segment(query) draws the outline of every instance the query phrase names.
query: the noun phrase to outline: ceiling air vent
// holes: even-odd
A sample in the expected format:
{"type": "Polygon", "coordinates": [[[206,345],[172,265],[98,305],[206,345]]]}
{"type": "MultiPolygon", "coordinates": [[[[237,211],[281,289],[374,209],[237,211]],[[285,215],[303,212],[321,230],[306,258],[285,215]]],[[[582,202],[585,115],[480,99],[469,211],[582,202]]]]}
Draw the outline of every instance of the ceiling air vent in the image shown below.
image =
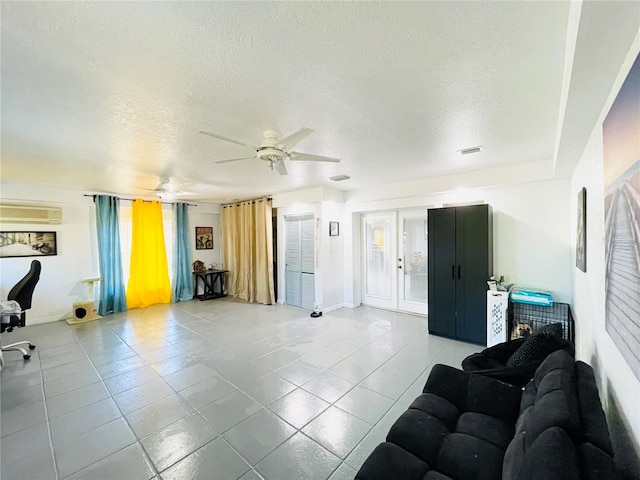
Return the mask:
{"type": "Polygon", "coordinates": [[[330,177],[330,180],[335,181],[342,181],[350,179],[351,177],[347,175],[336,175],[338,176],[334,176],[330,177]]]}
{"type": "Polygon", "coordinates": [[[44,207],[34,206],[12,205],[0,205],[0,223],[18,223],[41,224],[61,224],[62,220],[62,209],[59,207],[44,207]]]}
{"type": "Polygon", "coordinates": [[[475,146],[477,147],[472,147],[463,149],[458,151],[461,155],[466,155],[470,154],[477,153],[483,150],[483,147],[481,146],[475,146]]]}

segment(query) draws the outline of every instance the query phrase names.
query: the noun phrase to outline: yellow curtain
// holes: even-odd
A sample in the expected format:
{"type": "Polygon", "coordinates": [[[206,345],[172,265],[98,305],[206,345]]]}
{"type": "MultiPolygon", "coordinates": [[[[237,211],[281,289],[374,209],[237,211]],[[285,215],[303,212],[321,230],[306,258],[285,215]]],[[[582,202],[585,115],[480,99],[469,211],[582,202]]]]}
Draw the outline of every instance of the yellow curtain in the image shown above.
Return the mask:
{"type": "Polygon", "coordinates": [[[157,201],[144,201],[136,198],[132,206],[132,241],[130,267],[130,274],[127,289],[127,303],[129,308],[142,308],[154,304],[171,302],[171,290],[164,238],[161,202],[157,201]]]}
{"type": "Polygon", "coordinates": [[[271,203],[265,198],[227,205],[222,210],[221,221],[223,244],[222,250],[225,268],[229,271],[227,285],[228,294],[248,301],[269,304],[275,303],[275,297],[273,279],[273,249],[272,226],[272,212],[271,203]]]}

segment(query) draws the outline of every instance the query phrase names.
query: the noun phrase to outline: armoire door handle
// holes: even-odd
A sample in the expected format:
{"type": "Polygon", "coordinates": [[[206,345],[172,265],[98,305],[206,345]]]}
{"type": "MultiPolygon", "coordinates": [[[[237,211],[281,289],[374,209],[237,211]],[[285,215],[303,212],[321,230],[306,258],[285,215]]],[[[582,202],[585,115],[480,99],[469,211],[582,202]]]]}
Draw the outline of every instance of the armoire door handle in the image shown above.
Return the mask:
{"type": "Polygon", "coordinates": [[[458,265],[458,279],[461,279],[461,265],[458,265]]]}

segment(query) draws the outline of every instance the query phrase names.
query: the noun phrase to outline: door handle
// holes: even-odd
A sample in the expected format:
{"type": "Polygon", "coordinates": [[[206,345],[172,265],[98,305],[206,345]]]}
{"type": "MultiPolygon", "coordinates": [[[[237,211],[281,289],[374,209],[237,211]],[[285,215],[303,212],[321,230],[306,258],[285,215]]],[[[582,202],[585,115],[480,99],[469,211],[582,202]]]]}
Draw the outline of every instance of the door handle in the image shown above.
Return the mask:
{"type": "Polygon", "coordinates": [[[461,279],[461,265],[458,265],[458,279],[461,279]]]}

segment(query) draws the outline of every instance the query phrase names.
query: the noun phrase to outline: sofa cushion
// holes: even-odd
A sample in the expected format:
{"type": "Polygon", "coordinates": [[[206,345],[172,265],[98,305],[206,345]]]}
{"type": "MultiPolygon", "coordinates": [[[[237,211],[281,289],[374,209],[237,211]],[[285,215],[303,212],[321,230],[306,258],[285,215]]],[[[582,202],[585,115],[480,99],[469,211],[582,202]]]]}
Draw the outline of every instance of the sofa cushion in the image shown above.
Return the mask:
{"type": "Polygon", "coordinates": [[[521,389],[488,377],[466,373],[452,367],[438,364],[434,366],[423,391],[445,399],[451,403],[461,412],[470,412],[483,413],[500,419],[513,425],[518,417],[521,395],[521,389]]]}
{"type": "Polygon", "coordinates": [[[401,415],[392,426],[386,438],[386,440],[399,446],[427,463],[431,465],[435,465],[437,461],[437,456],[441,445],[444,440],[450,433],[450,429],[440,420],[436,417],[426,412],[410,408],[401,415]]]}
{"type": "Polygon", "coordinates": [[[578,455],[580,468],[582,473],[583,480],[616,480],[616,471],[613,457],[597,447],[589,443],[585,443],[579,446],[578,455]]]}
{"type": "Polygon", "coordinates": [[[516,424],[514,437],[505,454],[503,478],[524,479],[552,478],[565,479],[578,478],[577,455],[574,440],[580,436],[580,422],[575,382],[576,378],[573,358],[567,352],[560,350],[548,356],[538,369],[533,379],[525,388],[521,403],[521,413],[516,424]],[[556,465],[556,454],[566,457],[567,466],[556,465]],[[535,472],[542,472],[539,477],[537,473],[525,473],[531,469],[535,472]],[[549,474],[557,470],[557,476],[549,474]]]}
{"type": "Polygon", "coordinates": [[[492,480],[501,478],[504,450],[480,438],[460,433],[451,433],[443,443],[437,460],[436,470],[455,479],[466,480],[492,480]]]}
{"type": "Polygon", "coordinates": [[[579,480],[579,474],[576,449],[571,439],[564,430],[558,427],[552,427],[540,434],[530,446],[526,447],[526,432],[522,431],[516,433],[516,436],[509,446],[505,456],[502,475],[502,479],[533,480],[579,480]]]}
{"type": "Polygon", "coordinates": [[[582,436],[581,441],[591,443],[609,455],[613,456],[613,451],[606,420],[599,397],[595,377],[593,371],[590,366],[578,360],[575,365],[577,384],[578,403],[582,429],[582,436]]]}
{"type": "Polygon", "coordinates": [[[454,428],[455,424],[461,413],[460,409],[449,401],[432,393],[423,393],[415,399],[409,408],[423,411],[428,413],[439,419],[441,421],[450,429],[454,428]]]}
{"type": "Polygon", "coordinates": [[[356,478],[364,480],[386,480],[394,478],[409,480],[422,480],[430,469],[428,465],[421,460],[400,447],[392,443],[385,442],[378,445],[364,463],[358,472],[356,478]]]}
{"type": "Polygon", "coordinates": [[[514,435],[514,426],[508,423],[485,414],[468,412],[461,415],[456,426],[456,432],[473,436],[492,444],[504,452],[514,435]]]}

